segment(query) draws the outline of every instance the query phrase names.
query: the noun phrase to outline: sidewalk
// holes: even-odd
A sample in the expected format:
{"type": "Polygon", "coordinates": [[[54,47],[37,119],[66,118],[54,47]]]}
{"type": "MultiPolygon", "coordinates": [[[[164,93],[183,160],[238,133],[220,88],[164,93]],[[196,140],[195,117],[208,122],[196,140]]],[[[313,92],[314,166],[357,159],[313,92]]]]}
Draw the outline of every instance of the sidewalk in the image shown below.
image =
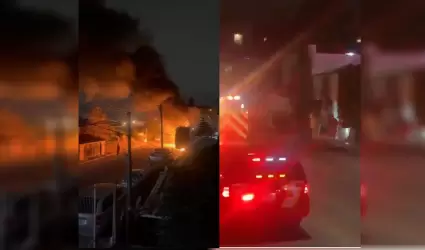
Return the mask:
{"type": "MultiPolygon", "coordinates": [[[[102,159],[115,157],[119,156],[115,153],[110,154],[102,155],[101,156],[90,159],[83,161],[79,161],[79,164],[85,164],[102,159]]],[[[144,143],[145,144],[132,145],[132,148],[135,149],[144,148],[142,147],[147,146],[148,149],[149,147],[150,146],[144,143]]],[[[119,154],[120,155],[126,155],[128,151],[126,150],[128,149],[122,149],[119,154]]]]}

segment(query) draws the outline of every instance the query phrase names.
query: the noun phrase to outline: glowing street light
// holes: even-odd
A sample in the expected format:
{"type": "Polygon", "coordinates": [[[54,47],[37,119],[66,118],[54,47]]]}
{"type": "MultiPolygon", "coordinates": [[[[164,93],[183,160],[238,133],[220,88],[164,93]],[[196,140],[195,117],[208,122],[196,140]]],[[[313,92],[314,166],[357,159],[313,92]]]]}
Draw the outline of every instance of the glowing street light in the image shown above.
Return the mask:
{"type": "Polygon", "coordinates": [[[348,52],[344,55],[350,56],[351,57],[355,55],[356,54],[352,52],[348,52]]]}
{"type": "Polygon", "coordinates": [[[359,38],[355,41],[358,43],[361,43],[361,38],[359,38]]]}
{"type": "Polygon", "coordinates": [[[242,98],[239,96],[234,96],[233,99],[236,100],[240,100],[242,98]]]}
{"type": "Polygon", "coordinates": [[[240,45],[243,43],[243,35],[239,33],[235,33],[233,36],[234,43],[240,45]]]}

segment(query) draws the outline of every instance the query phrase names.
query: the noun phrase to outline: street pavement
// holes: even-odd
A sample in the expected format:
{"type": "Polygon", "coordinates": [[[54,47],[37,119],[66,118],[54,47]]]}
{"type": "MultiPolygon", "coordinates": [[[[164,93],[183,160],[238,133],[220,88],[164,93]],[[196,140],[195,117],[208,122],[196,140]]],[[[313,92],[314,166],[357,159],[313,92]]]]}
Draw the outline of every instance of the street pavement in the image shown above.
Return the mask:
{"type": "Polygon", "coordinates": [[[361,166],[361,173],[364,180],[368,187],[369,211],[363,222],[362,227],[363,236],[362,243],[365,245],[425,245],[425,194],[425,184],[424,180],[425,174],[425,153],[417,150],[403,150],[395,148],[384,151],[378,151],[375,146],[362,152],[361,166]]]}

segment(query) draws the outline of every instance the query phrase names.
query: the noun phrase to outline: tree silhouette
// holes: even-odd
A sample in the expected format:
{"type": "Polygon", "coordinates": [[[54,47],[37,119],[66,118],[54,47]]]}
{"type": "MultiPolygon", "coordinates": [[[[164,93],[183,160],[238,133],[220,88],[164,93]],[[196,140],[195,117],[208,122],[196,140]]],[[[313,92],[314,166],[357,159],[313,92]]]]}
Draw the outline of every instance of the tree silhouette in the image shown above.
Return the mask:
{"type": "Polygon", "coordinates": [[[190,97],[188,101],[188,106],[190,107],[194,107],[195,106],[195,102],[193,97],[190,97]]]}
{"type": "Polygon", "coordinates": [[[107,140],[115,139],[117,134],[114,130],[110,123],[109,124],[108,118],[104,111],[99,107],[94,107],[90,112],[88,118],[88,123],[84,126],[80,128],[80,133],[83,134],[87,134],[107,140]]]}

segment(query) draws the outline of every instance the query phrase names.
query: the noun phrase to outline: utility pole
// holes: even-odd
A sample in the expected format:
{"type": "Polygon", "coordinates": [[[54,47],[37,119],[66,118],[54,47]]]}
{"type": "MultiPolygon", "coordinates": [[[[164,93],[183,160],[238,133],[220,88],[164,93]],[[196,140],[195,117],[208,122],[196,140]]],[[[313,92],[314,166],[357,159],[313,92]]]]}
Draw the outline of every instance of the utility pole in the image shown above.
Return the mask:
{"type": "Polygon", "coordinates": [[[160,121],[160,128],[161,138],[160,136],[161,144],[161,148],[164,148],[164,135],[163,126],[164,128],[163,119],[163,105],[161,104],[159,105],[160,121]]]}
{"type": "Polygon", "coordinates": [[[127,130],[128,144],[128,156],[127,177],[127,191],[126,208],[127,210],[125,214],[126,218],[125,229],[125,243],[126,247],[129,247],[130,239],[130,212],[132,211],[131,204],[131,196],[132,180],[131,176],[132,170],[132,149],[131,145],[132,131],[132,119],[131,112],[127,112],[127,121],[128,127],[127,125],[128,132],[127,130]]]}

